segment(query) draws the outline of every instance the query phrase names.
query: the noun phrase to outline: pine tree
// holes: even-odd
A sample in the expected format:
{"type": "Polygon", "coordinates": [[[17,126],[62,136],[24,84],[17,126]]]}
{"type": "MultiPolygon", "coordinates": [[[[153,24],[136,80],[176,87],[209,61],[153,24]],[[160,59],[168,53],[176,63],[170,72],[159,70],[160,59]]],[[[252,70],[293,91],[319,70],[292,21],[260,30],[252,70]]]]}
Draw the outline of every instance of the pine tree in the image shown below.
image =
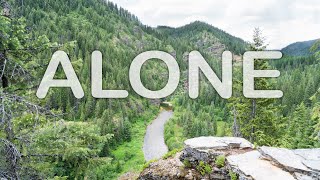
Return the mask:
{"type": "MultiPolygon", "coordinates": [[[[229,105],[228,106],[231,111],[234,120],[233,125],[233,136],[240,136],[248,139],[252,142],[261,145],[276,145],[280,143],[276,140],[281,137],[280,129],[281,129],[283,123],[283,119],[279,111],[279,107],[274,106],[274,100],[266,99],[250,99],[243,97],[241,90],[240,90],[242,82],[240,79],[240,74],[236,78],[234,87],[237,91],[229,101],[229,105]]],[[[260,51],[265,49],[264,38],[260,30],[256,28],[253,35],[253,42],[250,47],[250,51],[260,51]]],[[[270,89],[271,85],[267,79],[263,78],[255,79],[255,89],[270,89]]],[[[264,69],[268,68],[268,63],[263,60],[255,60],[255,69],[264,69]]]]}
{"type": "Polygon", "coordinates": [[[320,147],[320,104],[318,103],[317,103],[312,110],[312,119],[316,122],[314,123],[318,123],[314,126],[314,131],[312,135],[313,138],[315,142],[315,147],[320,147]]]}
{"type": "MultiPolygon", "coordinates": [[[[312,137],[313,137],[315,141],[315,145],[316,147],[320,147],[320,102],[320,89],[318,89],[318,91],[310,98],[313,102],[312,117],[313,120],[315,121],[316,125],[314,125],[314,131],[312,137]]],[[[312,46],[311,51],[314,52],[314,56],[319,60],[320,60],[320,49],[319,51],[320,45],[320,40],[319,40],[312,46]]]]}

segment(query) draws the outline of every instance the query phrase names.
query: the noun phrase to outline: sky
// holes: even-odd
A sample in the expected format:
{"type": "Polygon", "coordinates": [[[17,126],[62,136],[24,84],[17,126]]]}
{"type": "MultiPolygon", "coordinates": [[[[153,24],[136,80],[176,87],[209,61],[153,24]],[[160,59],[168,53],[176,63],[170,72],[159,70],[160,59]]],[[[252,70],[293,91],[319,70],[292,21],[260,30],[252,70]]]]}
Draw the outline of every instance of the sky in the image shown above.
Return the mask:
{"type": "Polygon", "coordinates": [[[154,0],[110,0],[138,17],[142,23],[154,27],[160,25],[164,25],[174,27],[178,27],[197,20],[203,21],[221,29],[233,35],[248,41],[252,39],[253,28],[258,27],[262,30],[268,44],[268,49],[280,49],[294,42],[316,39],[320,38],[320,0],[154,0]]]}

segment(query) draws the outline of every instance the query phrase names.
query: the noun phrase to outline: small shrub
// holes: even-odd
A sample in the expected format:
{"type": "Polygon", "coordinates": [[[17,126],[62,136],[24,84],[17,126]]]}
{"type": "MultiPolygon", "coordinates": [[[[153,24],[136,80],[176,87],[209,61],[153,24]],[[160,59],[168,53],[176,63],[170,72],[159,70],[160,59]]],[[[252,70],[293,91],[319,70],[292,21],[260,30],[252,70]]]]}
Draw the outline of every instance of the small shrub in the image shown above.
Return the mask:
{"type": "Polygon", "coordinates": [[[190,162],[188,161],[190,160],[185,159],[183,162],[184,166],[187,168],[191,168],[192,166],[190,162]]]}
{"type": "Polygon", "coordinates": [[[122,170],[122,165],[120,161],[118,160],[116,163],[116,172],[120,173],[122,170]]]}
{"type": "Polygon", "coordinates": [[[238,180],[238,177],[236,173],[230,170],[229,173],[229,174],[231,178],[231,180],[238,180]]]}
{"type": "Polygon", "coordinates": [[[225,156],[223,155],[219,155],[221,156],[217,156],[215,162],[216,166],[219,168],[226,166],[225,165],[225,156]]]}
{"type": "Polygon", "coordinates": [[[202,161],[201,160],[196,168],[198,171],[202,176],[206,174],[208,174],[212,172],[212,169],[210,165],[206,163],[205,163],[202,161]]]}
{"type": "Polygon", "coordinates": [[[183,149],[175,149],[171,151],[170,151],[163,156],[163,159],[165,159],[169,158],[173,156],[177,153],[181,151],[183,149]]]}
{"type": "Polygon", "coordinates": [[[127,161],[133,158],[134,157],[134,153],[133,152],[125,151],[124,154],[124,161],[127,161]]]}

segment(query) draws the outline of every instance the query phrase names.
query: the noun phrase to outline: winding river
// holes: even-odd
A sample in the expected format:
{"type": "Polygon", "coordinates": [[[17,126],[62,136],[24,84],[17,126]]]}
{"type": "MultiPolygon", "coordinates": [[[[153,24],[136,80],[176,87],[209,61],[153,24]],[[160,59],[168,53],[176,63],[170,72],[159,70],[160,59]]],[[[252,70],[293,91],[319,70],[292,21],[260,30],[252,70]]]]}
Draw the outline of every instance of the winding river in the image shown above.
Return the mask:
{"type": "Polygon", "coordinates": [[[164,126],[167,121],[173,116],[173,111],[168,111],[164,110],[159,113],[159,114],[157,118],[153,120],[153,121],[147,128],[144,140],[143,150],[145,159],[147,161],[149,161],[153,159],[157,159],[161,157],[168,152],[168,148],[165,143],[164,138],[164,126]]]}

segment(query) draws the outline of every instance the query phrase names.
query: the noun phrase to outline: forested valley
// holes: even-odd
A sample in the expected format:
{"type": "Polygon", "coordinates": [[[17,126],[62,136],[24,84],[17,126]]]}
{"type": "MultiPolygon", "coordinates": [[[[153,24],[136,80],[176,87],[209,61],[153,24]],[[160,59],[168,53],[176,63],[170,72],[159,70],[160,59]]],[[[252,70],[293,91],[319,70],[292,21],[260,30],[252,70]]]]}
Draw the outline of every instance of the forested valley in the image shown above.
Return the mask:
{"type": "MultiPolygon", "coordinates": [[[[145,162],[142,150],[142,144],[147,125],[156,117],[160,110],[159,102],[168,101],[172,103],[174,108],[174,118],[167,122],[165,129],[165,142],[170,150],[182,148],[184,139],[201,136],[231,136],[244,137],[258,146],[267,145],[290,148],[307,148],[320,147],[320,75],[318,71],[320,67],[319,41],[308,46],[308,53],[301,53],[285,51],[282,60],[256,60],[255,69],[277,69],[282,73],[278,79],[262,78],[256,80],[255,89],[278,89],[284,91],[284,97],[279,99],[246,99],[242,93],[242,54],[247,50],[257,51],[266,49],[262,32],[258,29],[253,30],[253,42],[246,42],[206,23],[197,21],[178,28],[162,26],[154,28],[142,24],[137,17],[126,10],[109,1],[97,0],[1,0],[0,35],[0,83],[0,178],[9,179],[117,179],[122,173],[142,171],[145,162]],[[181,75],[179,88],[169,97],[158,100],[142,98],[134,92],[130,86],[128,74],[130,63],[138,54],[148,50],[161,50],[170,53],[177,61],[180,67],[181,75]],[[189,98],[187,90],[187,77],[188,53],[194,50],[199,50],[217,74],[221,74],[221,53],[225,50],[231,50],[234,58],[234,87],[232,99],[222,99],[206,79],[201,75],[200,96],[194,100],[189,98]],[[85,92],[85,97],[77,100],[69,88],[52,88],[45,99],[38,99],[35,93],[53,53],[58,50],[64,50],[68,55],[85,92]],[[129,97],[124,99],[96,99],[92,97],[90,87],[90,73],[91,54],[95,49],[103,52],[103,89],[125,89],[129,91],[129,97]]],[[[141,73],[142,82],[149,90],[159,90],[165,86],[168,72],[164,63],[159,60],[153,59],[143,66],[141,73]]],[[[66,78],[63,69],[59,68],[55,78],[60,79],[66,78]]]]}

